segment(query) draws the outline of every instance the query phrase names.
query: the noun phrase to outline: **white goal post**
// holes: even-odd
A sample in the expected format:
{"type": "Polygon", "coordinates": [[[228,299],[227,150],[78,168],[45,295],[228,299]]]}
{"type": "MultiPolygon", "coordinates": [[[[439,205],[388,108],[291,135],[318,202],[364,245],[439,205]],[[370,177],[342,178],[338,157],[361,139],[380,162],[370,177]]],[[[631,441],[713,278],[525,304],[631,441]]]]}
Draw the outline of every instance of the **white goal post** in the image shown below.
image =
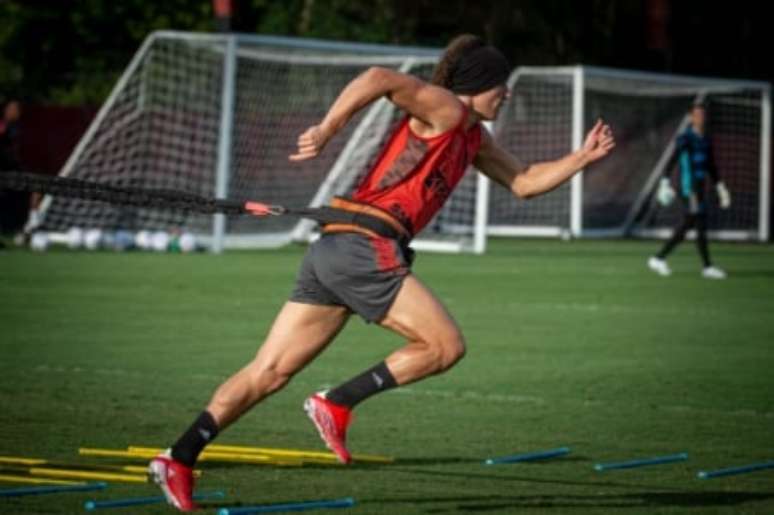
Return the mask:
{"type": "Polygon", "coordinates": [[[676,135],[687,127],[687,110],[696,100],[708,104],[709,135],[713,143],[719,172],[734,197],[732,208],[726,211],[710,210],[710,236],[723,239],[767,241],[769,237],[770,188],[771,86],[763,82],[693,77],[582,66],[565,67],[521,67],[510,78],[511,98],[497,122],[496,136],[500,143],[527,162],[553,159],[580,147],[585,133],[598,118],[603,118],[613,127],[617,144],[614,152],[590,171],[579,174],[569,183],[546,195],[526,202],[514,202],[508,193],[494,190],[490,204],[488,235],[540,236],[569,235],[580,237],[620,237],[624,236],[667,237],[679,211],[679,207],[660,208],[652,201],[652,193],[671,156],[676,135]]]}

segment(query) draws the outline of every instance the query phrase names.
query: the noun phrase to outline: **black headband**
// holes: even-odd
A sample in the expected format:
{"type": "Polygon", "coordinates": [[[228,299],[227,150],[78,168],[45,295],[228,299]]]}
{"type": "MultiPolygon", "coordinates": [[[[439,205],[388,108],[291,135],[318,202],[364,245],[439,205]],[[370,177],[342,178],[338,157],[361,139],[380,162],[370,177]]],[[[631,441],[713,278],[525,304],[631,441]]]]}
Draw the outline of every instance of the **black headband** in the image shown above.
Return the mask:
{"type": "Polygon", "coordinates": [[[481,93],[506,82],[510,71],[510,66],[507,60],[500,51],[491,46],[484,46],[475,49],[461,56],[452,74],[450,87],[451,91],[457,94],[476,94],[481,93]]]}

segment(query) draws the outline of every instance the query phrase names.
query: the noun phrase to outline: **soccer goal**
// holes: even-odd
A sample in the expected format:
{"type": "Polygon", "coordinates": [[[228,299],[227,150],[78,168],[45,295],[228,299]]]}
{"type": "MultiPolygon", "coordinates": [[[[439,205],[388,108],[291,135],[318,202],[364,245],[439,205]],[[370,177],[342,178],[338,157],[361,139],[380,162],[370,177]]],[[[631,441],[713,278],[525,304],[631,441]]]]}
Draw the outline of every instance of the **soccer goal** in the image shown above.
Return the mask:
{"type": "MultiPolygon", "coordinates": [[[[225,35],[162,31],[151,34],[140,47],[62,170],[61,175],[118,185],[174,190],[210,197],[250,200],[295,207],[316,206],[328,203],[332,196],[350,193],[379,149],[387,133],[402,115],[384,98],[359,113],[316,159],[300,163],[288,162],[300,132],[320,121],[346,83],[371,66],[383,66],[428,78],[440,53],[439,49],[333,42],[296,38],[232,34],[225,35]]],[[[314,238],[315,223],[286,216],[269,218],[233,217],[175,213],[151,208],[126,207],[50,196],[43,201],[39,217],[43,231],[65,232],[74,227],[137,232],[175,230],[190,232],[213,249],[271,247],[314,238]]],[[[416,240],[415,247],[449,251],[472,250],[483,252],[486,209],[475,192],[482,182],[471,169],[442,212],[416,240]]]]}
{"type": "Polygon", "coordinates": [[[531,162],[557,158],[582,145],[584,134],[600,116],[613,127],[617,144],[615,151],[590,172],[576,175],[571,182],[544,196],[525,202],[515,202],[507,192],[495,188],[491,194],[488,235],[517,235],[605,237],[637,236],[666,237],[679,209],[676,204],[664,209],[652,201],[653,191],[673,152],[675,136],[688,126],[687,110],[695,101],[703,101],[709,105],[709,134],[713,142],[719,173],[734,197],[733,207],[726,211],[713,209],[709,218],[710,235],[717,238],[766,241],[768,237],[771,120],[770,87],[767,83],[749,81],[688,77],[581,66],[567,67],[520,67],[510,78],[511,98],[496,124],[496,139],[525,161],[531,162]]]}

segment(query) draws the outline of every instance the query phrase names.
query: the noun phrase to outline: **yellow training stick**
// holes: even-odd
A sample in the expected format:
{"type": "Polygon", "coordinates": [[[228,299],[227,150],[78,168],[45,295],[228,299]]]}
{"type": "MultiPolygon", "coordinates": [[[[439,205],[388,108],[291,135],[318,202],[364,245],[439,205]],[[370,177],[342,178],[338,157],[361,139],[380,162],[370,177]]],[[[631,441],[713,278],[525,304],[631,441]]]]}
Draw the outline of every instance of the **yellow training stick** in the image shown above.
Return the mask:
{"type": "MultiPolygon", "coordinates": [[[[337,461],[336,457],[333,453],[307,450],[272,448],[267,448],[231,445],[210,444],[206,449],[218,452],[230,452],[255,453],[273,456],[294,457],[302,459],[311,458],[316,459],[337,461]]],[[[394,463],[394,458],[386,456],[362,454],[353,454],[352,456],[355,461],[377,463],[394,463]]]]}
{"type": "Polygon", "coordinates": [[[0,474],[0,482],[31,484],[41,484],[64,485],[85,485],[86,483],[78,481],[61,480],[17,475],[4,474],[0,474]]]}
{"type": "MultiPolygon", "coordinates": [[[[241,463],[252,464],[284,466],[302,466],[301,461],[288,459],[283,460],[275,459],[271,457],[247,454],[239,455],[232,453],[212,453],[205,452],[200,455],[200,461],[241,463]]],[[[153,458],[163,451],[163,449],[146,448],[133,448],[131,451],[127,450],[118,450],[91,448],[79,448],[79,454],[86,456],[117,457],[141,460],[148,460],[153,458]]]]}

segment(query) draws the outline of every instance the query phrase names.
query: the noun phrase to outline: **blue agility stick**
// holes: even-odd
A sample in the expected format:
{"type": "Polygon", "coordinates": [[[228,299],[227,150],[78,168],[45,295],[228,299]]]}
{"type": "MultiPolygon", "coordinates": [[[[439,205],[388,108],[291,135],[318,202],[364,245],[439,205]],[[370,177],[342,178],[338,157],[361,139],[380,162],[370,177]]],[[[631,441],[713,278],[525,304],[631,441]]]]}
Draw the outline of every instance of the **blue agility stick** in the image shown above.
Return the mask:
{"type": "Polygon", "coordinates": [[[483,462],[487,465],[511,463],[525,462],[546,459],[568,454],[570,452],[570,448],[566,447],[561,447],[559,448],[543,451],[521,454],[507,456],[487,459],[483,462]]]}
{"type": "Polygon", "coordinates": [[[594,469],[601,472],[602,471],[617,469],[624,469],[663,464],[684,461],[688,459],[688,454],[683,452],[676,454],[657,457],[645,459],[641,459],[622,462],[600,463],[594,465],[594,469]]]}
{"type": "Polygon", "coordinates": [[[218,515],[250,515],[260,513],[264,513],[288,511],[300,511],[317,509],[340,508],[350,507],[355,505],[355,501],[352,497],[340,498],[342,499],[311,501],[290,503],[261,505],[230,508],[222,508],[218,511],[218,515]]]}
{"type": "Polygon", "coordinates": [[[0,497],[10,497],[59,493],[101,490],[107,488],[107,483],[103,482],[99,482],[80,485],[64,485],[50,486],[26,487],[0,490],[0,497]]]}
{"type": "MultiPolygon", "coordinates": [[[[143,497],[107,500],[103,501],[91,500],[85,502],[84,507],[88,512],[96,509],[144,505],[166,502],[165,496],[154,496],[152,497],[143,497]]],[[[224,491],[214,491],[212,492],[205,492],[192,495],[193,500],[221,499],[225,497],[224,491]]]]}
{"type": "Polygon", "coordinates": [[[697,477],[701,479],[708,479],[718,477],[741,474],[748,473],[761,470],[774,468],[774,461],[766,462],[722,469],[711,471],[702,471],[698,472],[697,477]]]}

